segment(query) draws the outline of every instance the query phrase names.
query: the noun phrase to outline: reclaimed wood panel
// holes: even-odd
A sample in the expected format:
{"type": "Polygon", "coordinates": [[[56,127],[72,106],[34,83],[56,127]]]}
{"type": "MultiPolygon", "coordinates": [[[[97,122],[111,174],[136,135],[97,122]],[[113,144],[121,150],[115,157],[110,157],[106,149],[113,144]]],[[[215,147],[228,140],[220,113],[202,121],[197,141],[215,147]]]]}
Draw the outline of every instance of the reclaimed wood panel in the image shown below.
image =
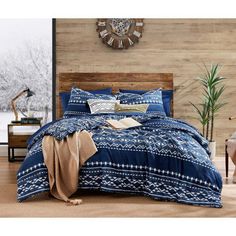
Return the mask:
{"type": "Polygon", "coordinates": [[[83,72],[142,73],[174,73],[174,86],[176,90],[174,97],[174,111],[175,117],[185,120],[201,129],[199,122],[196,119],[196,114],[189,102],[193,102],[198,103],[201,92],[200,87],[195,78],[201,74],[201,70],[199,67],[204,61],[208,66],[212,63],[219,63],[223,65],[222,74],[227,77],[225,94],[224,99],[228,104],[222,109],[217,118],[216,123],[215,135],[217,143],[217,155],[224,155],[224,141],[236,128],[236,121],[228,121],[228,117],[236,114],[235,102],[236,100],[236,46],[235,42],[236,34],[236,19],[144,19],[144,29],[143,36],[135,46],[126,50],[113,50],[102,43],[96,31],[96,19],[58,19],[56,23],[56,50],[57,80],[59,73],[72,72],[83,72]]]}
{"type": "MultiPolygon", "coordinates": [[[[59,93],[62,92],[70,91],[73,86],[76,86],[84,90],[93,90],[106,88],[111,87],[113,93],[117,93],[121,89],[132,89],[139,90],[137,89],[149,90],[159,88],[161,88],[169,90],[173,90],[173,74],[169,73],[60,73],[58,82],[57,87],[56,96],[56,100],[57,118],[61,118],[62,114],[61,99],[60,101],[59,93]]],[[[172,102],[171,110],[173,115],[173,100],[172,102]]]]}

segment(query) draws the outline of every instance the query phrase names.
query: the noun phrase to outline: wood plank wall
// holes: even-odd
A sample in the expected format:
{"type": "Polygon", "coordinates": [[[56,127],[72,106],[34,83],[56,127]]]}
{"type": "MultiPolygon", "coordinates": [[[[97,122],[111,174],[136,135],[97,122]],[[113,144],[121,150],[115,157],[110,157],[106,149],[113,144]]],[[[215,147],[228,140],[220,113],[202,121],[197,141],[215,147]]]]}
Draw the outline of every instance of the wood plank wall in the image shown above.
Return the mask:
{"type": "Polygon", "coordinates": [[[229,121],[228,117],[236,114],[236,45],[235,41],[236,37],[236,19],[144,19],[145,26],[142,39],[134,47],[127,50],[114,50],[104,45],[98,37],[96,30],[96,19],[57,19],[56,26],[56,61],[57,79],[59,73],[64,72],[135,72],[174,73],[174,85],[176,89],[174,97],[174,111],[175,117],[185,120],[200,128],[198,121],[194,118],[196,114],[191,106],[189,102],[199,102],[200,89],[198,83],[194,80],[201,72],[199,66],[204,62],[208,65],[213,62],[223,64],[222,75],[228,78],[226,83],[227,87],[224,98],[228,103],[220,113],[216,122],[216,126],[215,135],[217,143],[217,155],[224,155],[224,141],[236,128],[236,121],[229,121]]]}

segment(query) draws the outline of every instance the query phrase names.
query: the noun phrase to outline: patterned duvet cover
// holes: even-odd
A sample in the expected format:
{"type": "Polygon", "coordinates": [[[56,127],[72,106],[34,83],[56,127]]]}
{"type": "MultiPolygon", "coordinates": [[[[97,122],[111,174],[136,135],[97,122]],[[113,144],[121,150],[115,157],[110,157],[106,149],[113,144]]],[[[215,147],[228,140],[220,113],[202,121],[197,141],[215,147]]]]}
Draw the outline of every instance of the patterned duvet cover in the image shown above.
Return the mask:
{"type": "Polygon", "coordinates": [[[189,204],[216,207],[222,207],[221,200],[222,180],[219,173],[209,158],[208,143],[195,128],[184,122],[176,119],[166,117],[158,113],[146,114],[130,114],[87,115],[83,115],[72,118],[65,118],[48,124],[43,127],[32,136],[28,143],[28,153],[17,174],[17,182],[18,188],[17,192],[19,201],[25,200],[39,193],[49,191],[49,184],[48,180],[47,169],[44,163],[42,151],[42,140],[45,135],[51,135],[60,140],[72,133],[84,129],[93,132],[93,139],[99,151],[94,155],[84,164],[79,173],[80,177],[78,189],[94,189],[104,191],[120,193],[141,194],[159,200],[166,200],[189,204]],[[142,124],[142,126],[123,130],[115,130],[104,127],[106,124],[106,119],[121,119],[125,117],[133,117],[142,124]]]}

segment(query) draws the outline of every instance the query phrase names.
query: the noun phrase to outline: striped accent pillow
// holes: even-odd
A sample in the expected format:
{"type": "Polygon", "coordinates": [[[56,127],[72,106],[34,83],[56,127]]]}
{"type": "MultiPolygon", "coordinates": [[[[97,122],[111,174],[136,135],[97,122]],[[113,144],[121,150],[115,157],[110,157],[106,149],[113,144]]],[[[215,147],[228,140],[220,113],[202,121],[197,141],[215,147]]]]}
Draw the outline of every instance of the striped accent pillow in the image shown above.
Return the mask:
{"type": "Polygon", "coordinates": [[[91,113],[91,114],[106,113],[114,113],[115,111],[115,104],[121,102],[118,100],[111,100],[95,99],[89,99],[87,100],[91,113]]]}
{"type": "Polygon", "coordinates": [[[115,112],[139,112],[146,113],[146,112],[148,108],[149,104],[136,104],[132,105],[126,104],[120,104],[116,103],[115,106],[115,112]]]}
{"type": "Polygon", "coordinates": [[[120,103],[123,104],[128,104],[132,105],[137,104],[149,104],[147,111],[147,113],[151,112],[155,112],[157,111],[162,113],[165,114],[162,98],[162,91],[159,89],[155,90],[152,90],[142,94],[127,93],[123,93],[119,92],[116,96],[116,99],[120,100],[120,103]]]}

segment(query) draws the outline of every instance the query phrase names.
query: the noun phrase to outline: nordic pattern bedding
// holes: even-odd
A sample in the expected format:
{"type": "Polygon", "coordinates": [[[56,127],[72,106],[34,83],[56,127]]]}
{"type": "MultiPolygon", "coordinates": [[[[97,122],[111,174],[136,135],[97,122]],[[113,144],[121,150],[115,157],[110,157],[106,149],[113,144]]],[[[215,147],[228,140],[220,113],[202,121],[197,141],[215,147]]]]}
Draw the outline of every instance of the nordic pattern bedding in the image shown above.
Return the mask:
{"type": "Polygon", "coordinates": [[[158,200],[166,200],[189,204],[216,207],[222,207],[221,198],[222,180],[220,174],[214,166],[209,158],[208,143],[199,133],[195,128],[182,121],[166,117],[158,113],[132,115],[130,114],[107,114],[83,115],[71,118],[65,118],[52,123],[45,126],[35,133],[29,141],[27,155],[17,174],[18,193],[18,200],[22,201],[39,193],[49,191],[49,185],[46,167],[43,160],[42,149],[42,139],[44,135],[51,135],[60,140],[72,133],[79,130],[85,129],[93,132],[93,139],[99,151],[88,160],[80,170],[80,179],[78,189],[97,189],[103,191],[146,195],[158,200]],[[105,119],[120,119],[125,117],[131,116],[144,125],[124,130],[114,130],[102,127],[106,123],[105,119]]]}
{"type": "Polygon", "coordinates": [[[147,111],[147,113],[156,112],[161,112],[165,115],[165,111],[163,105],[162,95],[162,91],[159,89],[155,90],[151,90],[145,93],[141,94],[128,93],[124,93],[118,92],[120,93],[116,94],[116,99],[119,100],[120,100],[120,104],[128,104],[132,105],[137,104],[149,104],[147,111]]]}
{"type": "MultiPolygon", "coordinates": [[[[162,94],[163,107],[165,112],[168,117],[171,117],[172,113],[171,115],[171,104],[173,97],[173,90],[161,90],[162,94]]],[[[149,91],[147,90],[134,90],[120,89],[119,91],[122,93],[130,93],[139,94],[141,95],[149,91]]]]}

